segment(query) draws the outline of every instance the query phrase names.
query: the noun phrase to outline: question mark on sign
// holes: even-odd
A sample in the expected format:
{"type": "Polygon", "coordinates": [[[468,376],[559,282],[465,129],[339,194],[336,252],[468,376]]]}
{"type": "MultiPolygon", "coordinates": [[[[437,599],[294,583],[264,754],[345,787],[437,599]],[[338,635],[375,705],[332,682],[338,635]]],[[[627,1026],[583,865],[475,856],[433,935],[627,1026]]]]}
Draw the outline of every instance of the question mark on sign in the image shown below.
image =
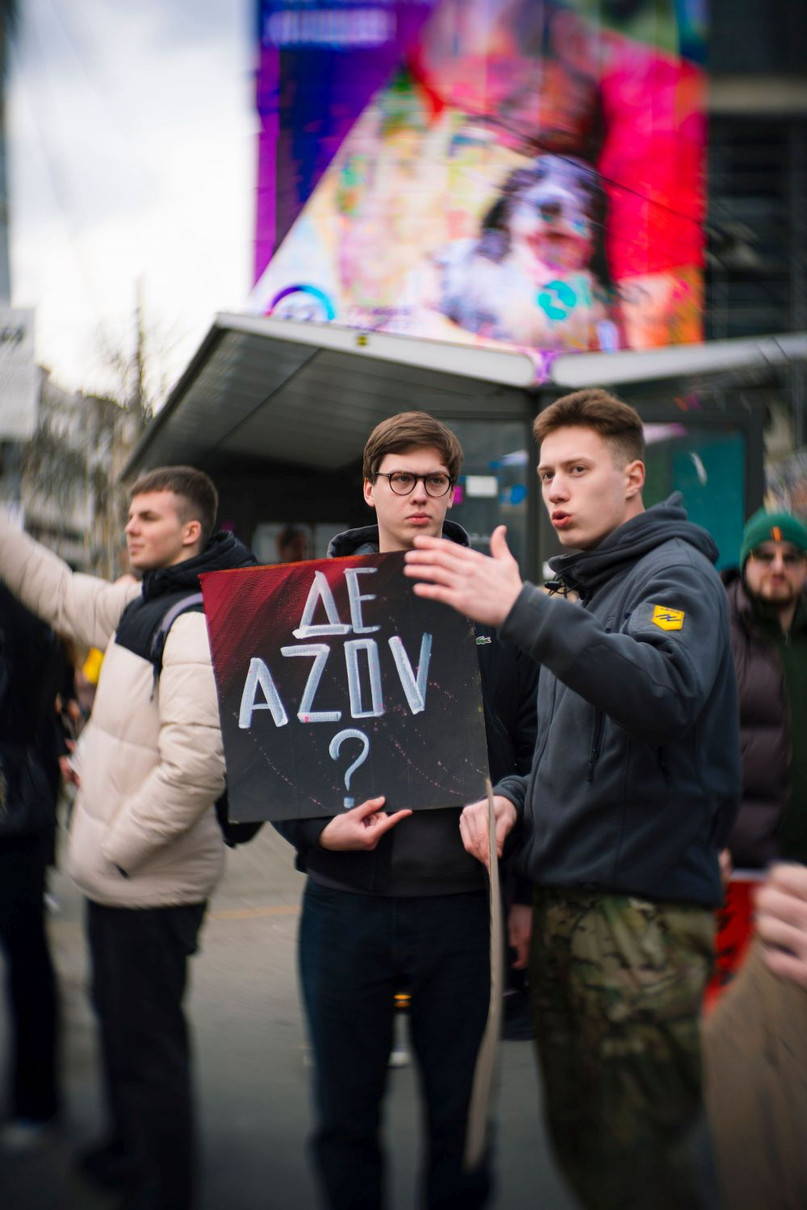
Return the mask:
{"type": "MultiPolygon", "coordinates": [[[[369,752],[370,742],[367,736],[359,730],[353,729],[346,729],[337,733],[332,739],[329,746],[329,755],[334,761],[338,758],[341,747],[345,740],[358,740],[362,746],[362,750],[357,758],[347,768],[344,775],[344,782],[346,793],[349,789],[351,776],[365,761],[369,752]]],[[[343,801],[345,809],[352,808],[355,804],[355,799],[347,795],[343,801]]]]}

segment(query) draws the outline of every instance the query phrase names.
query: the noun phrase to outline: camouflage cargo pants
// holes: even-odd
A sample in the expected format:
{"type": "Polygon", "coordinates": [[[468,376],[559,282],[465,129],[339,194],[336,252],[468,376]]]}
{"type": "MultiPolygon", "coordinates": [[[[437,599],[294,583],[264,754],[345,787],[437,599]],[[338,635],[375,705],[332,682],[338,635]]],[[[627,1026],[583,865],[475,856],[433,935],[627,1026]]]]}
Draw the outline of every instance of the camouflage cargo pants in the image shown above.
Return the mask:
{"type": "Polygon", "coordinates": [[[691,1135],[701,1115],[701,1059],[699,1019],[703,993],[712,965],[714,913],[696,906],[652,903],[646,900],[591,891],[537,889],[535,896],[530,981],[548,1128],[558,1165],[584,1206],[604,1210],[691,1210],[704,1204],[691,1152],[691,1135]]]}

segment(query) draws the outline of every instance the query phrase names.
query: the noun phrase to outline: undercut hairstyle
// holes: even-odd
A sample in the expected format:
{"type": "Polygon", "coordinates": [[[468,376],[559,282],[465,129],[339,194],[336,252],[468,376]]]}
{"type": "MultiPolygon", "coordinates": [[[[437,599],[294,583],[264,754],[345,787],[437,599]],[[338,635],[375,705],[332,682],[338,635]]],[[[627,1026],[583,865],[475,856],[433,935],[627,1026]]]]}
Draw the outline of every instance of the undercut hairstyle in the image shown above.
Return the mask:
{"type": "Polygon", "coordinates": [[[453,483],[457,480],[463,461],[462,449],[458,439],[446,426],[425,412],[414,411],[397,414],[379,423],[371,433],[365,446],[363,458],[363,478],[375,483],[381,463],[388,454],[405,453],[417,448],[434,447],[439,450],[443,462],[453,483]]]}
{"type": "Polygon", "coordinates": [[[645,441],[641,418],[636,410],[599,387],[581,390],[559,398],[536,417],[533,426],[534,437],[539,448],[546,437],[560,428],[579,427],[594,430],[610,446],[615,457],[623,465],[635,460],[645,460],[645,441]]]}
{"type": "Polygon", "coordinates": [[[167,466],[153,469],[140,475],[129,491],[130,502],[135,496],[153,492],[173,492],[179,500],[178,515],[183,524],[194,519],[201,524],[200,549],[204,549],[214,532],[218,508],[218,493],[212,481],[203,471],[187,466],[167,466]]]}

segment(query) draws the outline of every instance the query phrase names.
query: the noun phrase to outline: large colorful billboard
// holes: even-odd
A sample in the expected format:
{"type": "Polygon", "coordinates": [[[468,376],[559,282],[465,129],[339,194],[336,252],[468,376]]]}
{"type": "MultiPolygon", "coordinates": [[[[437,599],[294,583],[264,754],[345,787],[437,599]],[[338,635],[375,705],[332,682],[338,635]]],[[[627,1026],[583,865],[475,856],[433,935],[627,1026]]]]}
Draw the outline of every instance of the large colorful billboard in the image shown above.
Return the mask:
{"type": "Polygon", "coordinates": [[[472,344],[517,347],[533,355],[539,380],[557,352],[647,348],[701,339],[705,139],[704,0],[259,0],[259,59],[257,81],[260,141],[253,311],[279,318],[303,319],[472,344]]]}

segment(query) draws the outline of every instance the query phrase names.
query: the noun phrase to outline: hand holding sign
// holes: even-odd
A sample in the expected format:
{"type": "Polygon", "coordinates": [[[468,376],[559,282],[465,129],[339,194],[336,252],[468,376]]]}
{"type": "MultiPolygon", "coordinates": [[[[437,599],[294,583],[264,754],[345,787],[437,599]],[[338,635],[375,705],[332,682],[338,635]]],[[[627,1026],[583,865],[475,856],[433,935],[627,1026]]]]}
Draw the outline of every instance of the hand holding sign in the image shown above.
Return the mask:
{"type": "Polygon", "coordinates": [[[321,847],[331,850],[371,851],[375,849],[382,836],[403,819],[411,815],[413,811],[405,809],[389,815],[380,809],[386,800],[382,796],[367,801],[344,814],[333,818],[321,833],[319,842],[321,847]]]}

